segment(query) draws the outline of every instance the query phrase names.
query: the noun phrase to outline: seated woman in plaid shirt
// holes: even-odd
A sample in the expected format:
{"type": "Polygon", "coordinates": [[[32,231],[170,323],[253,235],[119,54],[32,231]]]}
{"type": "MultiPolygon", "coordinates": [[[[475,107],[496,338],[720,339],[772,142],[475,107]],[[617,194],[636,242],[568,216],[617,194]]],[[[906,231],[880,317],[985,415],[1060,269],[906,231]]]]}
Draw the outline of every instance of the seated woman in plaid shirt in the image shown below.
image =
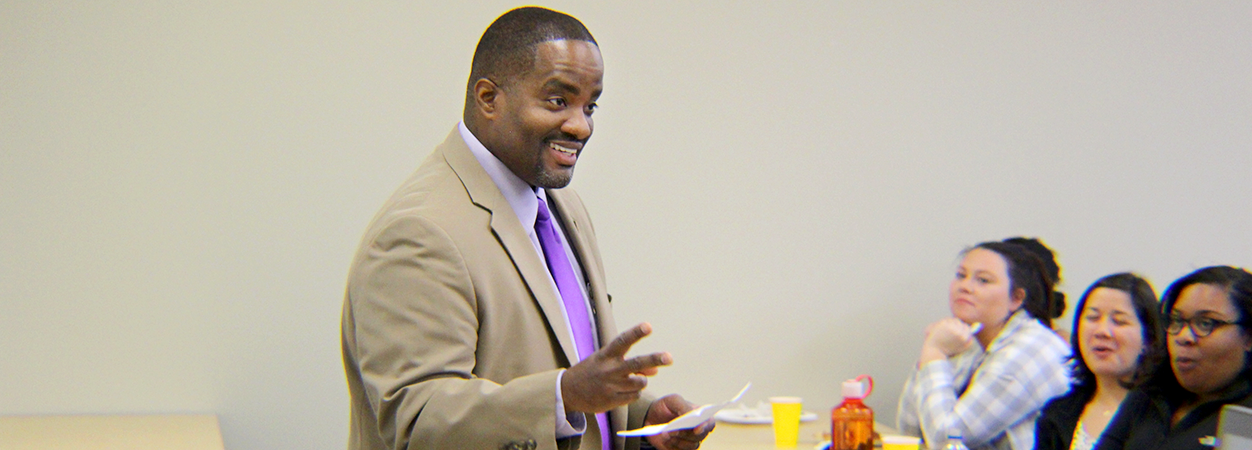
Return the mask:
{"type": "Polygon", "coordinates": [[[949,435],[962,436],[968,448],[1029,450],[1034,447],[1035,421],[1044,403],[1068,390],[1071,379],[1065,361],[1070,355],[1070,347],[1051,330],[1051,320],[1065,311],[1063,301],[1053,295],[1052,282],[1039,258],[1021,245],[1002,242],[985,242],[965,251],[950,287],[950,308],[954,316],[928,325],[916,371],[906,383],[899,402],[897,425],[902,433],[922,437],[930,449],[942,448],[949,435]]]}

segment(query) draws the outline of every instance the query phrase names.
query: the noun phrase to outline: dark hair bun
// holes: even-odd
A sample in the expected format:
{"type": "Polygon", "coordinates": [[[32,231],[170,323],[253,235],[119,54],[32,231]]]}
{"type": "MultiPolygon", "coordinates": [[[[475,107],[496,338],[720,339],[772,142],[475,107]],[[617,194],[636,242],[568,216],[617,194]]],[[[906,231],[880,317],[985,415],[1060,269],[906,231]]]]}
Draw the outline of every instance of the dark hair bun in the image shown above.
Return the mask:
{"type": "Polygon", "coordinates": [[[1052,318],[1059,318],[1065,311],[1067,306],[1066,301],[1066,297],[1064,293],[1054,290],[1052,298],[1052,318]]]}

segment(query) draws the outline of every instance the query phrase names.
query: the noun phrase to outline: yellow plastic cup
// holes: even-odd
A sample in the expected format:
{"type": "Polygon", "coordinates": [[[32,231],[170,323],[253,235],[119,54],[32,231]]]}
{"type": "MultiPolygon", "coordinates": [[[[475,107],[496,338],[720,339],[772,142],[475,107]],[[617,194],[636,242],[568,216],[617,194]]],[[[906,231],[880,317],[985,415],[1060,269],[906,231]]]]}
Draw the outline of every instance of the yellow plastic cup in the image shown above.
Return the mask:
{"type": "Polygon", "coordinates": [[[882,441],[882,450],[918,450],[920,446],[920,438],[911,436],[889,435],[884,435],[881,437],[882,441]]]}
{"type": "Polygon", "coordinates": [[[789,448],[797,446],[799,430],[799,422],[802,406],[802,399],[798,397],[770,397],[773,415],[773,425],[776,446],[782,448],[789,448]]]}

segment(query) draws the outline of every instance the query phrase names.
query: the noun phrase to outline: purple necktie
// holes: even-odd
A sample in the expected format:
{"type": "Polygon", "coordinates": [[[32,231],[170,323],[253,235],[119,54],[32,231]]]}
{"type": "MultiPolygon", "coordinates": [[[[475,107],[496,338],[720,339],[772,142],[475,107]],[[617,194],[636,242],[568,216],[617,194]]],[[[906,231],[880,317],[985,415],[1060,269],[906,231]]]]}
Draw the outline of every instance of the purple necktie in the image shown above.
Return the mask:
{"type": "MultiPolygon", "coordinates": [[[[596,344],[586,303],[571,264],[558,237],[552,221],[550,212],[544,200],[539,197],[537,218],[535,228],[549,269],[563,302],[570,326],[573,332],[579,360],[585,359],[595,351],[596,344]]],[[[606,413],[599,413],[594,416],[599,426],[603,450],[612,450],[611,437],[606,413]]]]}

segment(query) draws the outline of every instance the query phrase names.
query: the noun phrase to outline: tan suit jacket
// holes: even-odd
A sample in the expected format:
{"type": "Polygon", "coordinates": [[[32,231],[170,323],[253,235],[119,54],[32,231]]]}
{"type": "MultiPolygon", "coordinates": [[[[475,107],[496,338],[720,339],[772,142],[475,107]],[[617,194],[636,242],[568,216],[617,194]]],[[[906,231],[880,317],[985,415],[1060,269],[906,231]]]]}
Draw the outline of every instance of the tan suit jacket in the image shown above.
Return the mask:
{"type": "MultiPolygon", "coordinates": [[[[368,228],[351,267],[342,319],[343,354],[351,400],[350,449],[514,449],[599,448],[595,417],[587,416],[588,429],[582,438],[555,440],[556,377],[574,358],[574,347],[559,297],[525,227],[455,129],[390,198],[368,228]]],[[[570,189],[548,190],[548,197],[584,273],[601,342],[607,343],[617,335],[606,290],[602,263],[591,222],[579,197],[570,189]]],[[[645,398],[630,407],[609,412],[613,428],[620,430],[640,427],[648,402],[645,398]]],[[[615,448],[626,448],[625,439],[615,438],[615,448]]]]}

